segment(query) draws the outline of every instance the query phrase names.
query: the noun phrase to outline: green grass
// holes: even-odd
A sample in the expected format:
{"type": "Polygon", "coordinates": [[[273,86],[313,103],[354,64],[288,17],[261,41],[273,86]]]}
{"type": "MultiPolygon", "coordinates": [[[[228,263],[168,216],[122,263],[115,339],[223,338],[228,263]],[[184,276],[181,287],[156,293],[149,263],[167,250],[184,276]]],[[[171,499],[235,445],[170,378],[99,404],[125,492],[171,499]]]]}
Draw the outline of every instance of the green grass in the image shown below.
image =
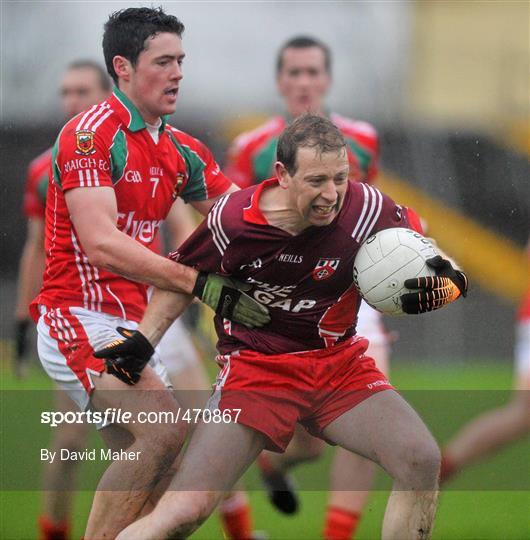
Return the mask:
{"type": "MultiPolygon", "coordinates": [[[[530,445],[527,441],[520,441],[497,455],[470,468],[455,480],[441,496],[434,536],[436,540],[493,539],[530,539],[530,498],[528,490],[530,445]]],[[[35,365],[24,381],[16,381],[5,367],[0,369],[1,417],[0,448],[2,452],[0,475],[2,490],[0,501],[0,539],[31,540],[37,538],[35,523],[38,515],[41,495],[38,490],[40,474],[39,448],[46,446],[51,429],[39,423],[40,409],[51,406],[50,381],[35,365]]],[[[395,360],[392,367],[392,381],[420,412],[441,444],[469,419],[479,412],[503,403],[508,399],[511,382],[511,366],[509,362],[469,362],[465,364],[412,364],[395,360]]],[[[244,479],[249,489],[256,529],[266,530],[271,539],[320,539],[326,501],[327,470],[333,453],[330,447],[321,460],[297,468],[295,475],[301,488],[301,511],[296,517],[282,517],[270,507],[260,486],[256,471],[252,468],[244,479]]],[[[388,492],[389,480],[381,473],[377,482],[377,487],[368,504],[357,536],[358,540],[378,538],[388,492]]],[[[91,487],[104,466],[85,463],[81,466],[80,486],[86,490],[76,492],[74,519],[74,539],[82,535],[92,496],[91,487]]],[[[222,538],[217,517],[213,516],[192,538],[203,540],[222,538]]],[[[89,444],[100,445],[95,433],[89,444]]]]}

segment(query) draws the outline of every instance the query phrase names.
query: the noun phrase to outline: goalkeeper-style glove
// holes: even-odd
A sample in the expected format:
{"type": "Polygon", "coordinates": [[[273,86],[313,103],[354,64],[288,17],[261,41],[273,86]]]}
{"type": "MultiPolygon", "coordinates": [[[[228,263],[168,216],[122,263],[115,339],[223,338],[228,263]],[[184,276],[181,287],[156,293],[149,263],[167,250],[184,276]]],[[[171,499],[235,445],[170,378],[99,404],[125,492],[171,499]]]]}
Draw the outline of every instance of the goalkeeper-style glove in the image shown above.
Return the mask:
{"type": "Polygon", "coordinates": [[[438,255],[430,259],[426,260],[427,265],[436,270],[436,276],[420,277],[405,280],[404,286],[414,291],[401,296],[402,310],[408,314],[417,314],[435,310],[440,308],[454,301],[461,296],[466,297],[468,288],[468,279],[464,272],[454,269],[450,262],[438,255]]]}
{"type": "Polygon", "coordinates": [[[243,291],[250,290],[250,285],[211,273],[203,272],[199,272],[192,294],[208,305],[218,314],[225,318],[242,324],[250,328],[260,327],[266,324],[270,321],[269,313],[267,308],[255,300],[243,291]]]}
{"type": "Polygon", "coordinates": [[[117,327],[117,331],[126,339],[118,339],[108,344],[94,353],[94,357],[105,359],[106,369],[107,373],[112,375],[129,385],[134,385],[140,380],[141,372],[149,361],[154,352],[154,348],[144,335],[140,331],[126,329],[122,327],[117,327]]]}

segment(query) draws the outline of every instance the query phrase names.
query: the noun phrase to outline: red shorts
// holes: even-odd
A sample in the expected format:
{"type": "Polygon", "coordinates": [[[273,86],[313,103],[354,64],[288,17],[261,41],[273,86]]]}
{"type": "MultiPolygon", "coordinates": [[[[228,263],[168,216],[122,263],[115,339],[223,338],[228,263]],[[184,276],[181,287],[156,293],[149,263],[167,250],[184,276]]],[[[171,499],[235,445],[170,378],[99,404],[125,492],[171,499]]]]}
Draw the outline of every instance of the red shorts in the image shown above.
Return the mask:
{"type": "Polygon", "coordinates": [[[324,428],[341,415],[375,393],[393,388],[385,377],[377,368],[373,359],[364,355],[369,343],[365,338],[355,338],[346,342],[330,348],[297,353],[267,355],[248,350],[218,357],[223,367],[217,378],[214,392],[209,403],[210,409],[230,410],[233,419],[235,409],[241,409],[237,421],[262,433],[268,438],[267,449],[275,451],[284,451],[293,435],[296,423],[300,423],[313,435],[325,439],[322,433],[324,428]]]}

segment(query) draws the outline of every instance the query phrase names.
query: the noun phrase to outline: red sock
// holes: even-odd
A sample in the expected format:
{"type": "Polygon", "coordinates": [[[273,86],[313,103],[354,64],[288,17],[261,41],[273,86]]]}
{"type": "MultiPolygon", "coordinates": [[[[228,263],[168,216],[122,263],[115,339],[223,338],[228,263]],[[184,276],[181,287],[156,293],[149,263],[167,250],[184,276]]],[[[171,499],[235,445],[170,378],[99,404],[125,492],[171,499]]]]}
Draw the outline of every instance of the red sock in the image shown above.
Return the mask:
{"type": "Polygon", "coordinates": [[[334,506],[328,506],[326,516],[325,528],[323,533],[325,540],[349,540],[353,538],[361,517],[361,514],[357,512],[353,512],[334,506]]]}
{"type": "Polygon", "coordinates": [[[440,472],[440,485],[441,485],[450,479],[457,471],[456,465],[450,457],[442,453],[442,456],[440,472]]]}
{"type": "Polygon", "coordinates": [[[256,461],[258,467],[262,472],[266,474],[270,474],[276,472],[276,469],[272,464],[270,459],[263,451],[258,457],[256,461]]]}
{"type": "Polygon", "coordinates": [[[68,521],[63,521],[59,523],[55,523],[50,520],[45,516],[41,516],[38,521],[38,525],[40,533],[40,540],[69,540],[70,527],[68,521]]]}
{"type": "Polygon", "coordinates": [[[251,509],[246,494],[240,492],[236,492],[228,498],[223,500],[219,506],[219,515],[225,532],[230,540],[250,540],[252,536],[252,530],[251,509]]]}

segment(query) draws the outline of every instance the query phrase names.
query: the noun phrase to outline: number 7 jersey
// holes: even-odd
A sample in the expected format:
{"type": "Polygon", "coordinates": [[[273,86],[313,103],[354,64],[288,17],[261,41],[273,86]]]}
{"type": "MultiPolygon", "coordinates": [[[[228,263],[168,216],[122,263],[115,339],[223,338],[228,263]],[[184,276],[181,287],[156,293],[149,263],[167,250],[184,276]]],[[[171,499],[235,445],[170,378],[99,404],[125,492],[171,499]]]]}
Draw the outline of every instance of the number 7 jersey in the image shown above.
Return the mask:
{"type": "Polygon", "coordinates": [[[186,202],[206,200],[223,194],[232,184],[221,172],[210,151],[198,140],[162,122],[158,130],[158,142],[153,138],[139,112],[123,93],[116,88],[113,95],[107,100],[78,115],[68,122],[62,130],[53,149],[50,180],[46,201],[46,265],[41,292],[31,305],[32,315],[37,318],[39,304],[51,308],[75,306],[119,316],[131,320],[140,320],[146,305],[146,286],[92,265],[86,255],[70,219],[64,195],[68,189],[110,187],[115,191],[118,213],[117,228],[145,246],[150,248],[176,197],[181,196],[186,202]]]}

